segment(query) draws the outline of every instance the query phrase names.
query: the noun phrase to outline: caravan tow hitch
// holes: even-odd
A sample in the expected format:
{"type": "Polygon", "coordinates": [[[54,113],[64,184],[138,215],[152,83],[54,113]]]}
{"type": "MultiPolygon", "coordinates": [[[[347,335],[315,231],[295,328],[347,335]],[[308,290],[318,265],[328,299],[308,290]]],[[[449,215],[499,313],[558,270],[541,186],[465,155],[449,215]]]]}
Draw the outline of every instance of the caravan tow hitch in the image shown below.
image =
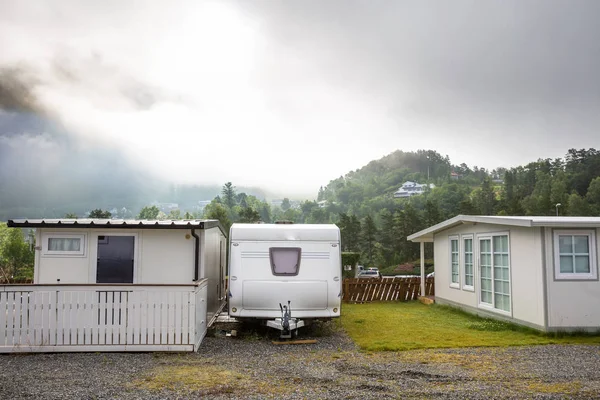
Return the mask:
{"type": "Polygon", "coordinates": [[[289,299],[287,306],[280,303],[280,307],[282,315],[281,319],[280,317],[272,321],[267,321],[267,326],[277,329],[281,331],[280,338],[285,339],[290,339],[297,329],[304,326],[304,321],[292,318],[291,313],[291,305],[289,299]]]}

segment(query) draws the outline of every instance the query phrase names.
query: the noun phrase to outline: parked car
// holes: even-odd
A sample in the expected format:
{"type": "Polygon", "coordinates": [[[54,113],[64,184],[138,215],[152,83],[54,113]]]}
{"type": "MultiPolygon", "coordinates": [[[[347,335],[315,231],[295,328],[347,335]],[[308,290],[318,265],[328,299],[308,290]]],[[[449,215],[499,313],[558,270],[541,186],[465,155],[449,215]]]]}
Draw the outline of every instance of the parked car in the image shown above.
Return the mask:
{"type": "Polygon", "coordinates": [[[357,278],[380,278],[381,276],[379,272],[380,271],[365,270],[367,271],[361,271],[357,276],[357,278]]]}

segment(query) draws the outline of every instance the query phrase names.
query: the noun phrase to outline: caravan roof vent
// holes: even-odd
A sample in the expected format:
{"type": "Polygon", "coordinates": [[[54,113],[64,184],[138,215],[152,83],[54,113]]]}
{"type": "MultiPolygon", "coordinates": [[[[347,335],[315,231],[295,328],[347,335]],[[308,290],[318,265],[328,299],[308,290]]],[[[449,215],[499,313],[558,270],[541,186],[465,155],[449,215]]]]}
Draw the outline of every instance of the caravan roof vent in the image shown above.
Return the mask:
{"type": "Polygon", "coordinates": [[[274,224],[294,224],[294,222],[293,221],[285,220],[279,220],[274,222],[276,223],[274,224]]]}

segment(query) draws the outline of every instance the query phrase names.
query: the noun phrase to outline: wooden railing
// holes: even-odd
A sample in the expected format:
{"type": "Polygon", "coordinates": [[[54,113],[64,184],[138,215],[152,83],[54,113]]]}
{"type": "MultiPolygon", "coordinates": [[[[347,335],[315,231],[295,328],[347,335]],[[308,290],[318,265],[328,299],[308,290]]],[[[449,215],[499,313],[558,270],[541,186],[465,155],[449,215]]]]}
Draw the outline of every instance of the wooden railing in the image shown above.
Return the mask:
{"type": "MultiPolygon", "coordinates": [[[[416,300],[420,295],[420,277],[397,277],[393,278],[374,278],[370,279],[360,278],[344,279],[343,292],[343,301],[347,302],[358,303],[377,301],[403,301],[416,300]]],[[[434,296],[434,278],[430,277],[425,279],[425,291],[427,296],[434,296]]]]}
{"type": "Polygon", "coordinates": [[[195,351],[206,331],[206,280],[198,284],[186,285],[10,285],[0,286],[0,352],[96,351],[195,351]]]}

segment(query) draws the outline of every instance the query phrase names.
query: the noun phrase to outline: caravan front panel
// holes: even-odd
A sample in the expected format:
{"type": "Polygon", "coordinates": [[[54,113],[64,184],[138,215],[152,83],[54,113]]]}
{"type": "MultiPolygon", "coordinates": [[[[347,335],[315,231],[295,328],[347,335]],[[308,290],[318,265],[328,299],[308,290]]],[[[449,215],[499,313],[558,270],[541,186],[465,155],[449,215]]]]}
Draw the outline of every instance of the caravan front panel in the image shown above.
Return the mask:
{"type": "Polygon", "coordinates": [[[263,225],[233,224],[231,231],[229,286],[229,315],[241,318],[276,318],[281,316],[280,304],[285,305],[290,304],[293,318],[326,319],[339,316],[341,300],[341,258],[339,238],[339,229],[334,225],[263,225]]]}

